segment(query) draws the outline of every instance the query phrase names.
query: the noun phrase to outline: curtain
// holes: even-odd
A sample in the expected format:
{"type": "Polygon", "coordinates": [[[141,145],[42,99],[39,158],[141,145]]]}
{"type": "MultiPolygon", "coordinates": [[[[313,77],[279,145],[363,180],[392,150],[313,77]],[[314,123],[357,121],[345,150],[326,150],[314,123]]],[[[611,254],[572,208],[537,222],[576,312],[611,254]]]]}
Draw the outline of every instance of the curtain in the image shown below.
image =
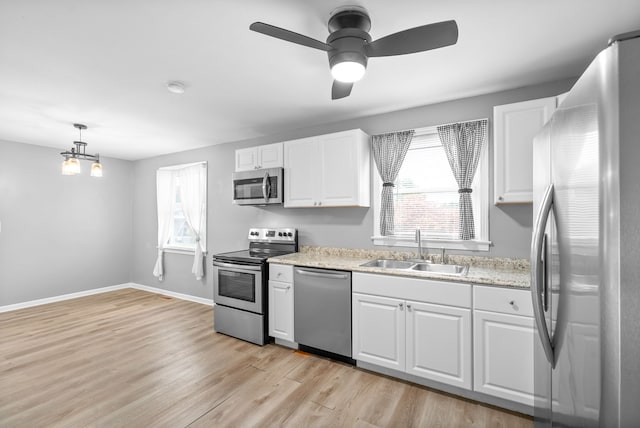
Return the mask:
{"type": "Polygon", "coordinates": [[[204,225],[206,221],[207,167],[207,163],[202,163],[189,166],[179,170],[178,175],[180,183],[180,194],[186,221],[196,237],[196,244],[194,260],[192,268],[192,272],[198,281],[202,278],[204,269],[203,262],[203,252],[206,247],[206,237],[204,225]]]}
{"type": "Polygon", "coordinates": [[[175,197],[175,181],[173,171],[158,170],[156,178],[157,190],[157,205],[158,227],[158,253],[156,263],[152,274],[162,281],[164,277],[163,264],[164,248],[168,241],[171,233],[172,218],[174,209],[175,197]]]}
{"type": "Polygon", "coordinates": [[[371,144],[374,158],[378,171],[383,183],[381,195],[380,222],[380,233],[382,236],[393,235],[394,229],[394,215],[393,190],[395,180],[399,172],[411,142],[415,130],[413,130],[399,132],[382,134],[372,136],[371,144]]]}
{"type": "Polygon", "coordinates": [[[470,240],[475,238],[475,227],[473,217],[473,210],[471,198],[471,186],[478,165],[483,144],[487,134],[488,120],[483,120],[437,126],[438,134],[444,148],[450,167],[459,187],[459,238],[463,240],[470,240]]]}

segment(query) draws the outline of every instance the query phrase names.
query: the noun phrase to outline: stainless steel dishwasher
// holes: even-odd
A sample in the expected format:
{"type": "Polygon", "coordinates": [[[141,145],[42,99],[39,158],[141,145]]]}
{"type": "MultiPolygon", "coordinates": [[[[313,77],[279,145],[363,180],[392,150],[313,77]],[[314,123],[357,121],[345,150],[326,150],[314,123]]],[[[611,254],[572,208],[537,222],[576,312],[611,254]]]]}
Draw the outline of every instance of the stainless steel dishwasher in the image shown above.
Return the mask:
{"type": "Polygon", "coordinates": [[[294,273],[294,339],[300,346],[301,350],[322,351],[351,359],[352,355],[351,314],[351,272],[301,267],[295,266],[294,273]]]}

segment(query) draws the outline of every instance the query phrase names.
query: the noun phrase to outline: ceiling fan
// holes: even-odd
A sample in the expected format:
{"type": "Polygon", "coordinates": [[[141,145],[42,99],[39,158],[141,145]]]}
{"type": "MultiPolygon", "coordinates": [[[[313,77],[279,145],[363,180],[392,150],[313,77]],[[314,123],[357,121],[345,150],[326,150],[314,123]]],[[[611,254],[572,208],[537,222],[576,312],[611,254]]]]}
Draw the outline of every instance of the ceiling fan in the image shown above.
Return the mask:
{"type": "Polygon", "coordinates": [[[343,6],[333,11],[328,22],[329,35],[326,43],[279,27],[256,21],[250,25],[250,30],[297,44],[327,52],[332,75],[334,79],[332,90],[332,100],[346,97],[350,94],[354,83],[363,77],[367,64],[368,58],[399,55],[421,52],[456,44],[458,36],[458,28],[455,20],[444,21],[425,25],[398,32],[373,41],[368,33],[371,27],[371,21],[366,10],[359,6],[343,6]]]}

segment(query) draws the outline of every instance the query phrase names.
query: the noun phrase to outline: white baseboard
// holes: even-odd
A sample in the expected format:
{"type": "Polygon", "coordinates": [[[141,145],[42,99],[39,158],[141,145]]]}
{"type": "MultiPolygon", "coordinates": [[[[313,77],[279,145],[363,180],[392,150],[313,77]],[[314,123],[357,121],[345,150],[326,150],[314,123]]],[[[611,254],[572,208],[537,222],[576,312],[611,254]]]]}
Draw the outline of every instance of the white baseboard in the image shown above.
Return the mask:
{"type": "Polygon", "coordinates": [[[62,295],[2,306],[0,306],[0,313],[12,311],[71,299],[124,289],[131,288],[168,296],[187,301],[213,306],[213,300],[202,298],[185,294],[173,292],[149,286],[133,283],[125,283],[116,285],[62,295]]]}
{"type": "Polygon", "coordinates": [[[165,295],[170,297],[202,304],[210,306],[213,306],[213,300],[185,294],[170,291],[150,286],[143,285],[135,283],[129,283],[129,287],[132,288],[157,294],[165,295]]]}
{"type": "Polygon", "coordinates": [[[40,299],[3,306],[0,306],[0,313],[22,309],[66,300],[92,295],[118,290],[132,287],[129,283],[82,291],[63,295],[40,299]]]}

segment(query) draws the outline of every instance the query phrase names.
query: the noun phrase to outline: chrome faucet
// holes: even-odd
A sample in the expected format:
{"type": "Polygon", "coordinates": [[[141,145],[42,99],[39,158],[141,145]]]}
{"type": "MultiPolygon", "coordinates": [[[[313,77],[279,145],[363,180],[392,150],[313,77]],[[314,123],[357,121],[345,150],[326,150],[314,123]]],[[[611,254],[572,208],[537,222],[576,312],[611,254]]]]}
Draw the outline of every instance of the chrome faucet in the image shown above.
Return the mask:
{"type": "Polygon", "coordinates": [[[418,244],[418,258],[420,259],[424,259],[422,252],[421,236],[421,232],[419,228],[417,228],[415,234],[415,240],[418,244]]]}

